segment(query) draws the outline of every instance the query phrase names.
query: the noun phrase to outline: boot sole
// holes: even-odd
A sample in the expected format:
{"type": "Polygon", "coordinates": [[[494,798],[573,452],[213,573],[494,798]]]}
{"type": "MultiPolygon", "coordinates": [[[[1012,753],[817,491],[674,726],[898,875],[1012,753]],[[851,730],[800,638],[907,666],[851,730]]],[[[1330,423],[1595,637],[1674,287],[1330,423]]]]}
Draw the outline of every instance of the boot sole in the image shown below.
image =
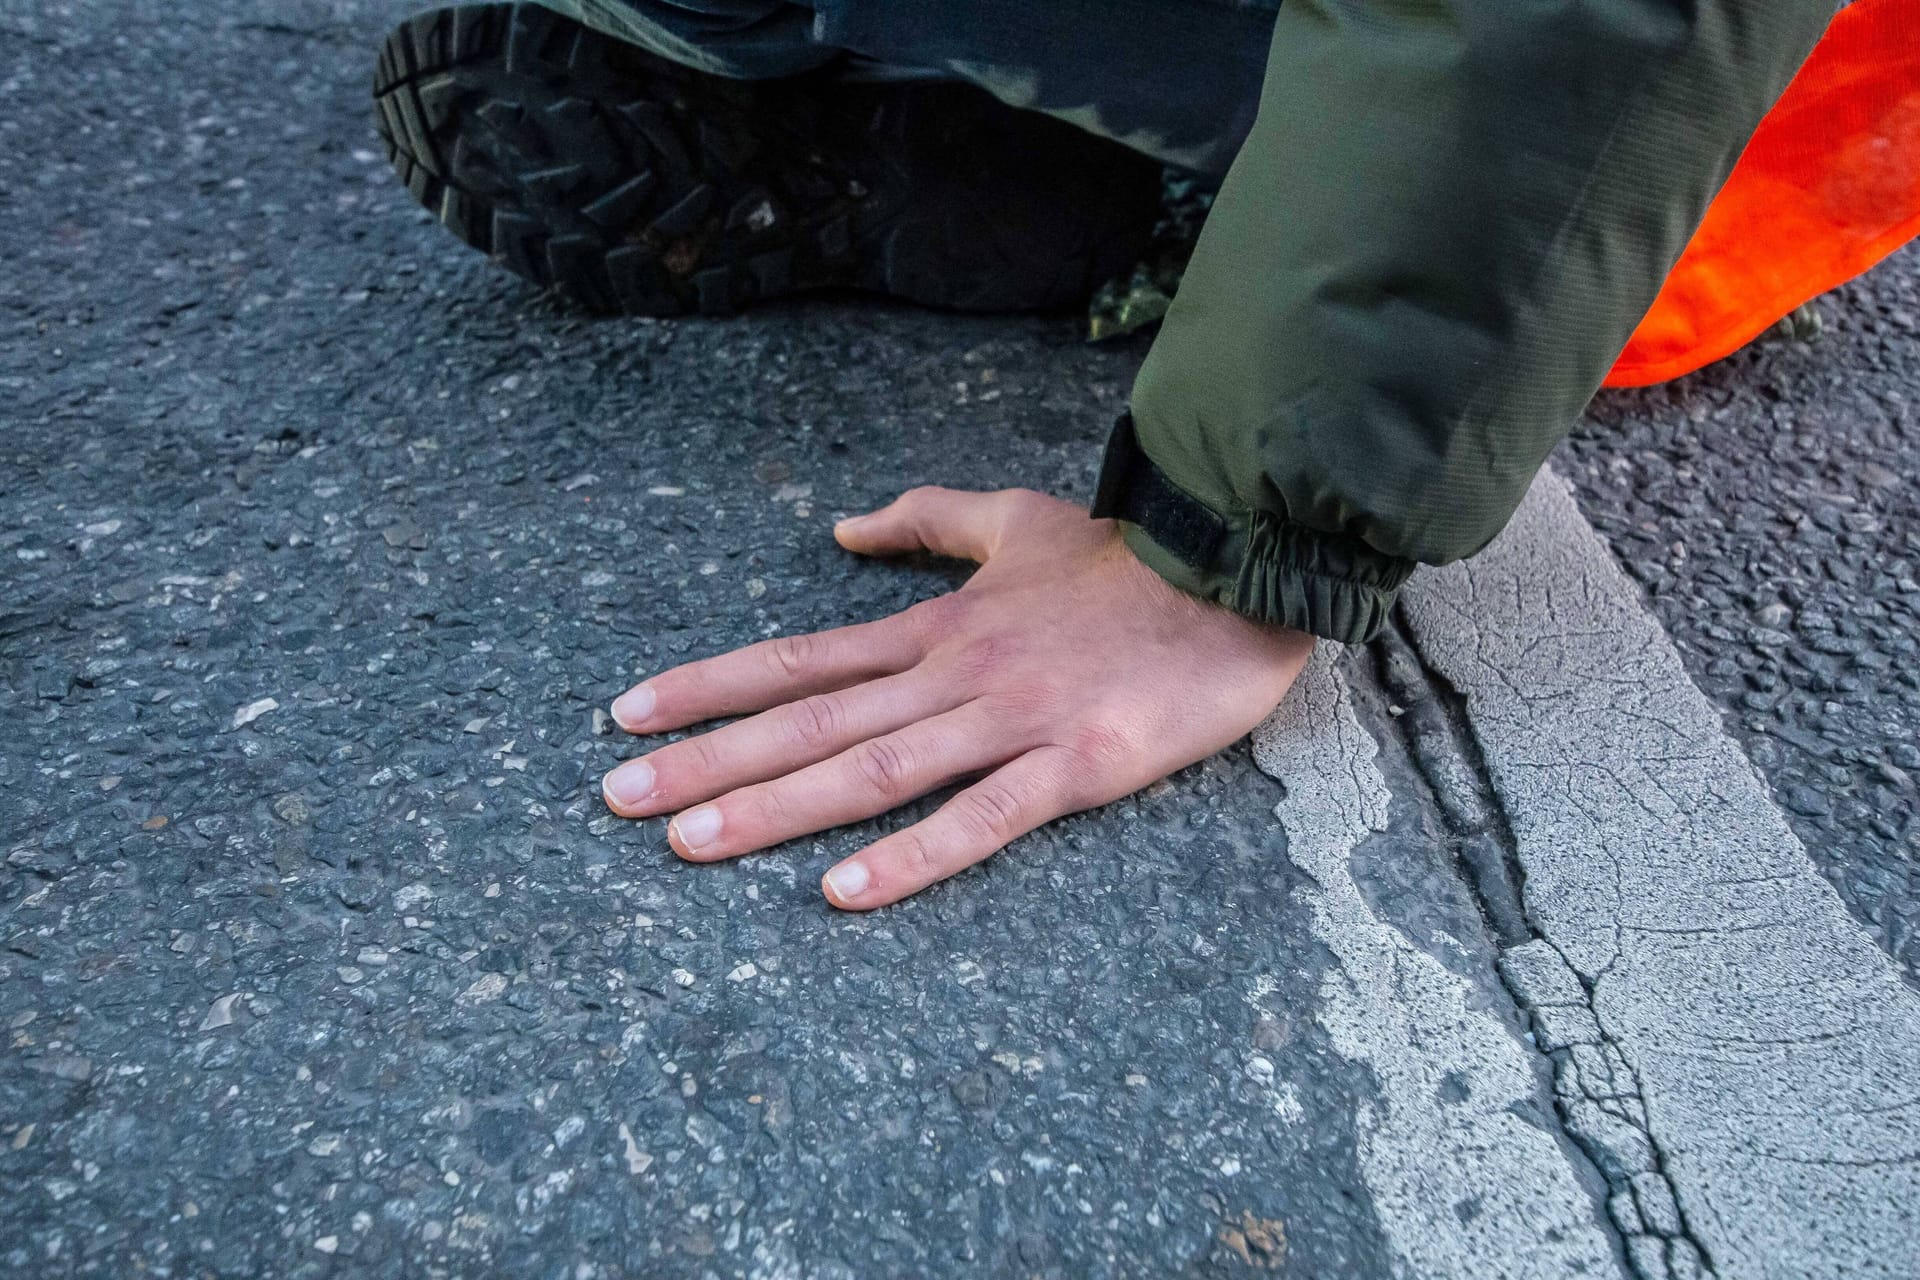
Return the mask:
{"type": "Polygon", "coordinates": [[[956,84],[846,85],[816,75],[761,82],[732,81],[679,66],[532,4],[489,4],[430,11],[393,30],[380,52],[374,85],[377,123],[394,167],[415,198],[457,236],[537,285],[558,291],[593,312],[647,315],[724,314],[786,294],[829,287],[872,291],[958,310],[1026,310],[1070,305],[1131,263],[1147,242],[1158,206],[1159,170],[1152,162],[1063,123],[1006,108],[973,88],[956,84]],[[1046,173],[1051,191],[1019,190],[1035,173],[1046,173]]]}

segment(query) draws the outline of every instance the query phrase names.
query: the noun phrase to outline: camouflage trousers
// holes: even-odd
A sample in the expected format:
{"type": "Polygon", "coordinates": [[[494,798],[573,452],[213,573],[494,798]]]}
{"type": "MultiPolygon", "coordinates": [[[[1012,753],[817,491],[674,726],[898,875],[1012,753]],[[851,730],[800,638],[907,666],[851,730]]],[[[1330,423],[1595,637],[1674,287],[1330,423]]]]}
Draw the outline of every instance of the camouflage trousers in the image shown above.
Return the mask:
{"type": "Polygon", "coordinates": [[[1223,174],[1253,123],[1278,0],[941,0],[539,0],[543,5],[681,64],[731,78],[764,79],[826,69],[853,79],[956,79],[974,83],[1010,105],[1054,115],[1172,165],[1215,177],[1223,174]]]}

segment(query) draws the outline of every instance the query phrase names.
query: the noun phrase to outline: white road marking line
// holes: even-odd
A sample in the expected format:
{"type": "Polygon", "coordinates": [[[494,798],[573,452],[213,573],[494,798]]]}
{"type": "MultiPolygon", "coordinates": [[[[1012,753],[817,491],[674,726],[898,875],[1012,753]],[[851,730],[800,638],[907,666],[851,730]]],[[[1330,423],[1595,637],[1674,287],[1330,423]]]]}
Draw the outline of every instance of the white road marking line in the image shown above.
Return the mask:
{"type": "Polygon", "coordinates": [[[1255,734],[1255,752],[1262,769],[1285,782],[1287,798],[1275,809],[1288,834],[1288,856],[1314,883],[1300,894],[1313,913],[1313,930],[1339,961],[1323,983],[1319,1018],[1340,1054],[1367,1067],[1380,1085],[1380,1109],[1361,1108],[1357,1154],[1381,1224],[1399,1260],[1398,1274],[1422,1280],[1610,1276],[1619,1274],[1612,1243],[1597,1222],[1593,1196],[1579,1185],[1555,1136],[1523,1117],[1542,1105],[1530,1053],[1507,1023],[1479,1005],[1471,986],[1372,913],[1348,871],[1354,845],[1387,827],[1388,788],[1375,763],[1378,746],[1356,719],[1347,687],[1334,663],[1334,647],[1323,645],[1282,707],[1255,734]]]}
{"type": "MultiPolygon", "coordinates": [[[[1673,1214],[1657,1200],[1660,1183],[1676,1193],[1681,1240],[1698,1242],[1718,1276],[1868,1277],[1920,1275],[1920,1002],[1819,875],[1758,777],[1558,477],[1543,471],[1509,529],[1478,558],[1418,577],[1407,593],[1407,617],[1422,655],[1467,698],[1469,718],[1517,841],[1527,915],[1540,940],[1508,953],[1508,978],[1569,1018],[1572,1065],[1557,1083],[1575,1121],[1628,1171],[1652,1169],[1615,1213],[1673,1214]]],[[[1644,1271],[1679,1261],[1649,1245],[1634,1256],[1644,1271]]],[[[1426,1158],[1445,1162],[1451,1153],[1438,1144],[1426,1158]]]]}

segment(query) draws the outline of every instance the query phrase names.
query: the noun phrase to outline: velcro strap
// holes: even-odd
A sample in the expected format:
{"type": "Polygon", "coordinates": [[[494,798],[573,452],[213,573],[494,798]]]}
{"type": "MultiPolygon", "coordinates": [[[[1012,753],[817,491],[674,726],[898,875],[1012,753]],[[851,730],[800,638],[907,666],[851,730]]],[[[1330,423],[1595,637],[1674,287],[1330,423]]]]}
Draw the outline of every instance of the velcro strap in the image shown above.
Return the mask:
{"type": "Polygon", "coordinates": [[[1094,518],[1115,518],[1138,525],[1155,542],[1187,564],[1200,567],[1209,565],[1228,527],[1223,517],[1183,490],[1163,472],[1139,446],[1131,414],[1122,414],[1109,437],[1090,514],[1094,518]]]}

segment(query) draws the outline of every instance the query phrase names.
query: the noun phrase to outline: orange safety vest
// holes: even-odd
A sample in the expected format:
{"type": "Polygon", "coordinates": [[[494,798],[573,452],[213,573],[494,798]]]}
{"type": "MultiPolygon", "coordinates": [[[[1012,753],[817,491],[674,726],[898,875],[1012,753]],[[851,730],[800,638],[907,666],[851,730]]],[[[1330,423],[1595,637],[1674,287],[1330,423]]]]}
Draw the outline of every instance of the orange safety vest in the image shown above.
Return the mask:
{"type": "Polygon", "coordinates": [[[1761,124],[1698,229],[1606,379],[1608,386],[1640,386],[1681,376],[1738,349],[1802,303],[1852,278],[1920,234],[1920,0],[1857,0],[1837,15],[1808,59],[1761,124]]]}

